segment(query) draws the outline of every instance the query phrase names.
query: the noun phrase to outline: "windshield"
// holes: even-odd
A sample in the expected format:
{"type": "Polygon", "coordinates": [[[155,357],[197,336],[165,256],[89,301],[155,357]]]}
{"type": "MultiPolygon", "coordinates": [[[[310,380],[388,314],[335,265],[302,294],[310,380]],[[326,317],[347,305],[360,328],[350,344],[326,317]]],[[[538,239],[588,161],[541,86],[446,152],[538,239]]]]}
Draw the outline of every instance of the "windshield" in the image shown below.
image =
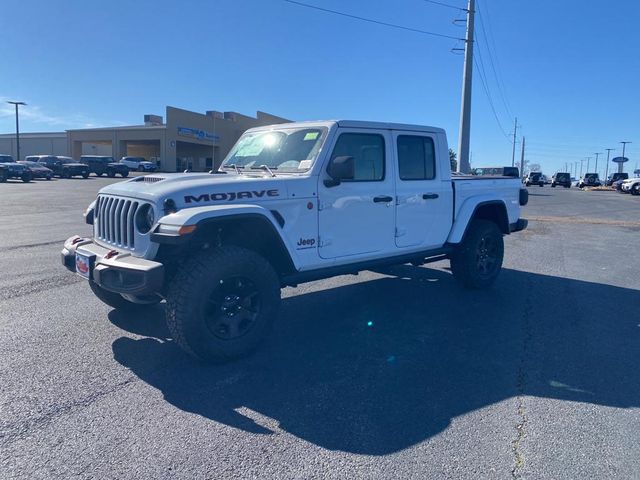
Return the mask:
{"type": "Polygon", "coordinates": [[[327,128],[323,127],[286,129],[247,133],[241,137],[222,164],[222,168],[252,168],[259,169],[263,165],[280,172],[302,172],[310,169],[318,155],[327,132],[327,128]]]}

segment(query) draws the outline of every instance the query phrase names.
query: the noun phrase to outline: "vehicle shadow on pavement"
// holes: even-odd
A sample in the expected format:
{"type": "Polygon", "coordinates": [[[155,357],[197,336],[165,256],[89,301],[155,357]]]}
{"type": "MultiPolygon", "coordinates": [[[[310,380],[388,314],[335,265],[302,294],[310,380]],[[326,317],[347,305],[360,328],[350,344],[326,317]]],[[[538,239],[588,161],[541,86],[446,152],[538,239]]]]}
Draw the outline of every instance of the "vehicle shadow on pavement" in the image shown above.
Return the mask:
{"type": "MultiPolygon", "coordinates": [[[[280,318],[268,342],[252,357],[222,366],[206,366],[186,358],[170,340],[164,327],[145,327],[134,332],[151,337],[138,340],[122,336],[113,343],[114,358],[148,384],[160,390],[166,400],[178,408],[248,432],[271,434],[283,431],[324,448],[371,455],[384,455],[404,449],[442,432],[455,417],[507,399],[514,399],[514,419],[518,395],[529,395],[624,408],[640,406],[640,378],[637,365],[640,330],[636,313],[638,290],[505,269],[492,290],[470,291],[457,287],[449,273],[439,270],[403,266],[392,269],[393,276],[293,296],[284,299],[280,318]]],[[[159,325],[163,323],[161,308],[154,308],[144,320],[159,325]]],[[[120,319],[120,326],[139,321],[120,319]]]]}

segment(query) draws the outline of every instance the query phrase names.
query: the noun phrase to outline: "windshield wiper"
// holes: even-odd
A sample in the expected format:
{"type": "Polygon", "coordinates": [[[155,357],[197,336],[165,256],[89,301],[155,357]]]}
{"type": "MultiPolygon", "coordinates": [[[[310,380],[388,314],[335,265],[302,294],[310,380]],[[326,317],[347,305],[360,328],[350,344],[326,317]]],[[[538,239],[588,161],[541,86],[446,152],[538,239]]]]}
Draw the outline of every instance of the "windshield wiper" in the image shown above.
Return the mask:
{"type": "Polygon", "coordinates": [[[239,166],[235,164],[224,164],[226,165],[222,165],[221,168],[233,168],[237,174],[240,174],[240,169],[244,169],[245,167],[243,166],[239,166]]]}
{"type": "Polygon", "coordinates": [[[252,166],[251,169],[255,170],[260,169],[269,173],[271,177],[275,177],[276,176],[273,170],[277,170],[277,166],[270,167],[265,164],[263,164],[259,166],[252,166]]]}

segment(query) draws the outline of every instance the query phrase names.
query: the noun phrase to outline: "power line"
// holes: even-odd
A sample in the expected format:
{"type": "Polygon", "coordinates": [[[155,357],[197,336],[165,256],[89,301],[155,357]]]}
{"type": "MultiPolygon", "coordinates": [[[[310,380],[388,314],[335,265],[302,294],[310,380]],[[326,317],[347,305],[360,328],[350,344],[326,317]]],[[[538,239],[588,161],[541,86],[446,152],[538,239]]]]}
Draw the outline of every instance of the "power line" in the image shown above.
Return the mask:
{"type": "Polygon", "coordinates": [[[376,20],[329,9],[293,0],[282,0],[288,3],[295,4],[304,7],[350,18],[366,22],[402,30],[438,37],[464,41],[464,39],[448,35],[404,26],[376,20]]]}
{"type": "Polygon", "coordinates": [[[430,3],[441,6],[462,11],[468,11],[464,8],[445,3],[433,0],[422,0],[425,2],[430,3]]]}
{"type": "Polygon", "coordinates": [[[479,2],[478,5],[478,10],[480,22],[480,25],[483,36],[484,43],[486,47],[490,65],[491,67],[502,102],[509,117],[514,117],[509,107],[509,103],[507,102],[506,97],[504,85],[499,76],[493,59],[494,56],[489,45],[488,38],[485,27],[483,19],[484,15],[482,13],[479,2]]]}
{"type": "Polygon", "coordinates": [[[509,135],[507,134],[500,121],[494,106],[493,101],[490,94],[484,79],[484,74],[480,67],[475,57],[474,62],[479,73],[479,77],[484,90],[490,105],[492,111],[496,121],[500,129],[507,139],[509,139],[509,135]]]}

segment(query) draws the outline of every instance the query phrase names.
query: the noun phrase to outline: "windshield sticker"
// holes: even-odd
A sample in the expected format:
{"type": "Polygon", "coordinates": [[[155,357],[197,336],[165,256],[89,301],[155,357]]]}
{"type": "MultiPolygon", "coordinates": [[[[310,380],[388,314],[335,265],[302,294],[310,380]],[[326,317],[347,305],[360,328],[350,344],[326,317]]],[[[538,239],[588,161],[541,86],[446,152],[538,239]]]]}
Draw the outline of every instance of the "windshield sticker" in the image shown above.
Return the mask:
{"type": "Polygon", "coordinates": [[[310,168],[312,164],[312,160],[301,160],[297,168],[300,170],[304,169],[308,169],[310,168]]]}
{"type": "Polygon", "coordinates": [[[319,134],[319,132],[309,132],[305,134],[303,141],[316,140],[319,134]]]}

